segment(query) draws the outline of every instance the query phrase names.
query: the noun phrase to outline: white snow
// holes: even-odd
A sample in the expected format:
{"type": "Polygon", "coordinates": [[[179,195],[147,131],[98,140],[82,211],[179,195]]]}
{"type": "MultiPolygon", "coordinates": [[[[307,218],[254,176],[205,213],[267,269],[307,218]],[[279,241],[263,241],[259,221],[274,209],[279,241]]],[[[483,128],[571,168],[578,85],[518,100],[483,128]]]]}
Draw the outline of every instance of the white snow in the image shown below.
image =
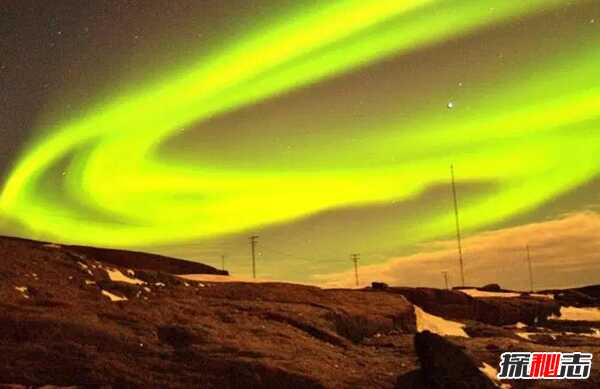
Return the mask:
{"type": "Polygon", "coordinates": [[[85,263],[79,261],[76,263],[78,263],[82,270],[83,270],[89,274],[91,276],[93,276],[93,273],[85,263]]]}
{"type": "Polygon", "coordinates": [[[155,282],[155,286],[161,287],[165,287],[166,286],[165,284],[161,282],[157,282],[156,284],[155,282]]]}
{"type": "Polygon", "coordinates": [[[569,306],[570,307],[561,307],[560,312],[560,316],[551,315],[548,319],[561,320],[584,321],[600,321],[600,308],[581,308],[569,306]]]}
{"type": "Polygon", "coordinates": [[[427,330],[433,333],[444,336],[452,336],[469,337],[464,330],[465,325],[461,323],[448,320],[428,313],[424,311],[419,307],[415,305],[414,308],[416,319],[417,331],[421,332],[427,330]]]}
{"type": "Polygon", "coordinates": [[[535,335],[537,333],[525,332],[517,332],[516,335],[527,340],[531,340],[531,335],[535,335]]]}
{"type": "Polygon", "coordinates": [[[532,297],[543,298],[550,299],[554,299],[554,295],[552,294],[543,294],[535,293],[531,293],[528,295],[532,297]]]}
{"type": "Polygon", "coordinates": [[[96,284],[96,282],[91,280],[85,280],[85,284],[87,285],[91,285],[96,284]]]}
{"type": "MultiPolygon", "coordinates": [[[[179,277],[189,280],[199,282],[197,281],[212,282],[251,282],[256,283],[268,281],[266,280],[255,280],[251,277],[235,276],[222,275],[202,274],[187,274],[185,275],[179,275],[179,277]]],[[[270,282],[272,280],[268,280],[270,282]]]]}
{"type": "Polygon", "coordinates": [[[24,286],[21,287],[15,286],[15,289],[20,292],[22,293],[23,297],[28,299],[29,297],[27,293],[28,291],[28,287],[24,286]]]}
{"type": "Polygon", "coordinates": [[[520,293],[508,292],[492,292],[482,291],[475,289],[461,289],[460,291],[472,297],[477,298],[486,298],[488,297],[505,298],[520,297],[520,293]]]}
{"type": "Polygon", "coordinates": [[[507,389],[511,388],[511,384],[504,384],[499,381],[497,377],[498,373],[497,369],[496,369],[492,366],[484,362],[483,361],[483,366],[478,369],[491,380],[493,381],[496,386],[502,389],[507,389]]]}
{"type": "Polygon", "coordinates": [[[44,244],[43,247],[57,249],[63,248],[61,246],[53,243],[48,243],[50,244],[44,244]]]}
{"type": "Polygon", "coordinates": [[[110,279],[113,281],[119,282],[123,282],[131,284],[138,285],[144,284],[144,281],[140,280],[136,278],[132,278],[124,274],[120,271],[116,269],[112,269],[108,268],[104,270],[106,270],[110,279]]]}
{"type": "Polygon", "coordinates": [[[109,292],[105,290],[102,290],[102,294],[108,297],[112,302],[121,301],[126,301],[127,299],[127,298],[116,295],[109,292]]]}
{"type": "Polygon", "coordinates": [[[144,287],[143,289],[148,293],[152,292],[150,291],[152,290],[148,287],[144,287]]]}

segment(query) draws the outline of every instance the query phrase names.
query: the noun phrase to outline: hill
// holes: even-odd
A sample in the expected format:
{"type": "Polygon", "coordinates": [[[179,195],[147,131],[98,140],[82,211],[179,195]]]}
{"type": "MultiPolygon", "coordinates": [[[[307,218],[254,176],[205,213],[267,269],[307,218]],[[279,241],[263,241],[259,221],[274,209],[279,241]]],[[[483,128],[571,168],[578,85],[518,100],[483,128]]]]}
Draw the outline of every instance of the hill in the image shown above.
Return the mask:
{"type": "MultiPolygon", "coordinates": [[[[475,289],[449,291],[436,289],[391,287],[379,284],[360,290],[328,289],[283,283],[195,282],[166,272],[156,255],[50,244],[11,238],[0,238],[0,387],[20,388],[53,385],[58,387],[165,388],[492,388],[507,384],[494,380],[500,354],[506,351],[565,351],[600,352],[600,315],[593,295],[576,301],[560,299],[572,291],[533,295],[516,292],[487,292],[475,289]]],[[[594,365],[589,381],[527,381],[527,387],[600,387],[600,366],[594,365]]],[[[177,274],[185,267],[175,266],[177,274]]]]}
{"type": "Polygon", "coordinates": [[[176,274],[205,274],[228,275],[227,271],[219,270],[215,268],[201,263],[155,254],[134,251],[92,247],[75,245],[58,245],[53,243],[30,240],[12,237],[4,237],[0,236],[0,244],[7,244],[12,241],[16,243],[11,247],[15,250],[14,254],[18,254],[18,250],[29,250],[39,248],[40,246],[45,248],[56,249],[65,254],[74,256],[80,259],[93,258],[99,261],[117,266],[148,270],[161,271],[176,274]]]}

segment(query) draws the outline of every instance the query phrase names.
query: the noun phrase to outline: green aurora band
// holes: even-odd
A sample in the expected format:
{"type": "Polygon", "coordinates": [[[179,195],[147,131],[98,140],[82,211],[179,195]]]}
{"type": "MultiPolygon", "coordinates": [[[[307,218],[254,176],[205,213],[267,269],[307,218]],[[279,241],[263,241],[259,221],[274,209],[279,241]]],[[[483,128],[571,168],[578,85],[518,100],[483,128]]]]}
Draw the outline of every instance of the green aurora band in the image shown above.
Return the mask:
{"type": "MultiPolygon", "coordinates": [[[[262,169],[229,169],[216,166],[186,163],[160,155],[158,148],[182,127],[199,123],[381,61],[517,18],[563,6],[568,0],[462,0],[329,1],[317,7],[303,7],[245,34],[187,71],[167,76],[147,88],[116,97],[110,104],[98,106],[78,118],[44,130],[45,135],[27,149],[10,173],[0,196],[0,211],[36,232],[70,242],[122,246],[141,246],[207,238],[288,221],[336,208],[411,199],[433,185],[447,181],[451,162],[460,167],[460,181],[493,182],[493,192],[469,200],[462,209],[465,228],[472,231],[534,208],[588,181],[600,173],[600,82],[600,41],[590,40],[572,50],[508,75],[499,74],[485,101],[465,89],[456,99],[470,102],[473,110],[449,110],[429,105],[408,119],[391,116],[373,119],[370,130],[363,133],[357,143],[345,138],[329,143],[315,141],[304,149],[305,168],[289,168],[275,158],[262,169]],[[49,188],[44,179],[63,162],[69,165],[60,188],[49,188]],[[371,155],[370,169],[351,162],[358,153],[371,155]],[[315,153],[322,155],[317,166],[310,165],[315,153]]],[[[416,242],[446,234],[452,229],[452,210],[437,211],[419,221],[420,228],[408,238],[416,242]]],[[[360,127],[343,131],[360,134],[360,127]]]]}

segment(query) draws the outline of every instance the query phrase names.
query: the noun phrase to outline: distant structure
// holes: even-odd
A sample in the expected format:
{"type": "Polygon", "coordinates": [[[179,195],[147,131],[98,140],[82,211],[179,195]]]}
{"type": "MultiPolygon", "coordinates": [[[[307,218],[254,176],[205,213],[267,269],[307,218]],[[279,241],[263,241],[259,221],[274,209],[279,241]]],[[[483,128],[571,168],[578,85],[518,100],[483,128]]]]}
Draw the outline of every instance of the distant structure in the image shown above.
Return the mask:
{"type": "Polygon", "coordinates": [[[253,279],[256,279],[256,248],[258,236],[254,235],[254,236],[249,237],[251,247],[252,265],[252,269],[253,279]]]}
{"type": "Polygon", "coordinates": [[[445,287],[448,291],[450,288],[449,289],[448,275],[448,271],[443,271],[440,273],[442,273],[444,280],[445,287]]]}
{"type": "Polygon", "coordinates": [[[533,280],[532,265],[530,253],[530,246],[528,245],[527,244],[526,249],[527,257],[529,274],[530,292],[532,292],[533,294],[534,289],[533,284],[533,280]]]}
{"type": "Polygon", "coordinates": [[[351,254],[351,259],[354,263],[355,277],[355,283],[357,287],[359,286],[358,267],[358,261],[360,257],[360,254],[358,254],[354,253],[356,254],[351,254]]]}
{"type": "Polygon", "coordinates": [[[456,232],[458,249],[460,270],[461,282],[461,286],[465,287],[464,270],[463,259],[460,226],[459,218],[458,203],[456,190],[454,170],[454,166],[452,164],[450,167],[451,170],[452,188],[454,207],[456,226],[456,232]]]}

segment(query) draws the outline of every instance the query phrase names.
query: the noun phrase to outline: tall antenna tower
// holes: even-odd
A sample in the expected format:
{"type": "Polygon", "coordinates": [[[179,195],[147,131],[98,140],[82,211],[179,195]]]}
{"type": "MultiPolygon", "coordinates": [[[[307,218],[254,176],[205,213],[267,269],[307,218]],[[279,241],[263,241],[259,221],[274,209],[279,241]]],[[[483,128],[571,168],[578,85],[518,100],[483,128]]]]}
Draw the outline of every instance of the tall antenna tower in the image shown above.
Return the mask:
{"type": "Polygon", "coordinates": [[[360,257],[360,254],[352,254],[351,256],[351,260],[352,260],[354,264],[355,276],[355,282],[357,288],[359,286],[358,269],[358,261],[360,257]]]}
{"type": "Polygon", "coordinates": [[[459,217],[458,203],[456,189],[454,170],[454,166],[452,165],[450,166],[451,172],[452,184],[452,188],[454,207],[456,226],[456,232],[458,249],[460,270],[461,281],[461,285],[465,287],[463,258],[461,237],[459,217]]]}
{"type": "Polygon", "coordinates": [[[252,269],[253,279],[256,279],[256,247],[258,236],[254,235],[254,236],[249,237],[251,247],[252,265],[252,269]]]}

